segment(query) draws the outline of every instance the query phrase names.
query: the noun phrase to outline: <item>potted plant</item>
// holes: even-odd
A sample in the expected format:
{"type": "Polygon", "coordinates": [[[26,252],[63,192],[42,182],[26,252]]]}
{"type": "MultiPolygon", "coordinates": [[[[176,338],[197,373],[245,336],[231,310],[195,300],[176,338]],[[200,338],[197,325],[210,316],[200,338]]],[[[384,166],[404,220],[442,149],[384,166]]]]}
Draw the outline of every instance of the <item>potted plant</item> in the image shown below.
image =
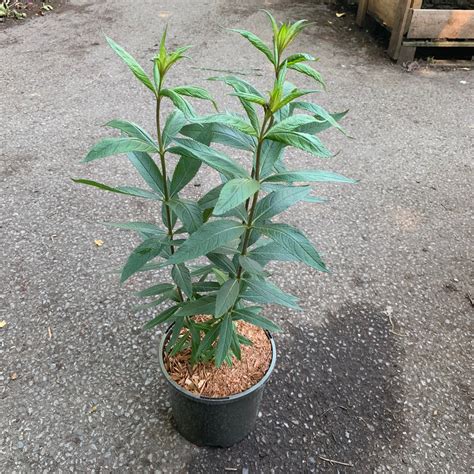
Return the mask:
{"type": "Polygon", "coordinates": [[[321,202],[308,183],[319,182],[353,183],[351,179],[329,171],[287,168],[284,158],[286,148],[294,147],[322,159],[332,156],[316,134],[333,126],[342,132],[339,121],[346,113],[331,114],[319,106],[305,99],[325,86],[319,73],[306,63],[317,60],[307,53],[285,54],[287,48],[306,25],[306,21],[278,24],[267,11],[273,31],[272,47],[268,46],[254,34],[244,30],[235,30],[261,52],[272,65],[271,90],[266,96],[244,79],[233,76],[211,78],[227,83],[243,108],[243,114],[220,112],[202,116],[196,114],[188,98],[204,99],[217,106],[210,94],[203,88],[188,85],[171,87],[167,83],[169,69],[184,56],[187,46],[168,53],[165,45],[166,30],[162,37],[159,50],[153,61],[153,75],[149,77],[131,55],[108,37],[107,42],[151,93],[156,104],[156,133],[154,137],[135,124],[122,120],[113,120],[106,125],[122,132],[121,136],[104,139],[92,148],[83,161],[89,162],[116,154],[125,154],[150,189],[127,186],[113,187],[86,179],[73,180],[104,190],[150,200],[161,212],[160,223],[133,221],[112,226],[137,232],[142,241],[131,253],[121,271],[122,283],[138,272],[167,270],[170,277],[137,294],[154,299],[143,307],[162,309],[144,327],[150,329],[163,324],[166,329],[160,345],[160,366],[170,389],[173,414],[178,430],[189,440],[200,445],[229,446],[243,438],[253,427],[264,387],[275,365],[276,355],[272,332],[279,330],[278,326],[262,314],[262,304],[278,304],[293,309],[300,309],[295,297],[284,292],[268,280],[270,274],[264,267],[272,260],[302,262],[319,271],[327,271],[322,259],[302,232],[289,224],[273,221],[279,214],[298,202],[321,202]],[[221,183],[196,200],[184,199],[180,194],[193,180],[200,168],[218,171],[221,183]],[[301,90],[286,79],[291,71],[314,79],[316,89],[301,90]],[[162,103],[170,100],[175,108],[166,118],[162,117],[162,103]],[[243,164],[232,157],[232,149],[246,152],[248,159],[243,164]],[[217,143],[231,149],[226,154],[212,146],[217,143]],[[170,162],[174,154],[179,160],[171,173],[170,162]]]}

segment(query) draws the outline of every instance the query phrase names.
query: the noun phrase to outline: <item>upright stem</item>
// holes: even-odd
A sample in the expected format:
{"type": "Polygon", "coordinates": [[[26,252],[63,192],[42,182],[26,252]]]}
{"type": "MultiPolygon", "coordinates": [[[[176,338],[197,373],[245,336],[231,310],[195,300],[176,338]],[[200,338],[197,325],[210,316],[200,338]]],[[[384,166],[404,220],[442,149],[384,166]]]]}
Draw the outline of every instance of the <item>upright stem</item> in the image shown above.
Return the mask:
{"type": "MultiPolygon", "coordinates": [[[[170,241],[172,241],[174,236],[171,218],[171,213],[168,202],[170,197],[169,192],[166,166],[165,153],[161,128],[160,119],[161,97],[160,93],[161,89],[161,79],[160,81],[156,104],[156,117],[157,137],[159,149],[159,154],[161,166],[161,170],[163,179],[163,191],[168,234],[170,241]]],[[[185,301],[180,288],[177,287],[178,296],[181,301],[185,301]]],[[[174,254],[175,250],[174,246],[171,244],[170,249],[171,254],[174,254]]]]}
{"type": "MultiPolygon", "coordinates": [[[[255,160],[254,167],[252,171],[252,176],[257,182],[260,178],[260,156],[265,134],[271,126],[273,122],[273,116],[270,114],[266,114],[264,119],[262,125],[258,139],[258,142],[255,154],[255,160]]],[[[247,252],[252,227],[255,208],[258,201],[259,191],[258,189],[253,196],[247,221],[247,228],[245,232],[240,255],[244,256],[247,252]]],[[[242,268],[239,262],[236,279],[240,279],[242,271],[242,268]]],[[[246,204],[246,208],[248,206],[249,199],[246,204]]]]}

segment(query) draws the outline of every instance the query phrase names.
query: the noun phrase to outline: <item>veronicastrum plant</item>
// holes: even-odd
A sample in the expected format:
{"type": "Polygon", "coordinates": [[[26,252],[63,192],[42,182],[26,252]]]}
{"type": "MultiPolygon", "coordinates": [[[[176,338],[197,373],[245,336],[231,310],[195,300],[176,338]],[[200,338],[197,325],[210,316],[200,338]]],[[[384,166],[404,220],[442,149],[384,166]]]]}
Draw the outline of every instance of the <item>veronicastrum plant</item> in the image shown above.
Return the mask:
{"type": "Polygon", "coordinates": [[[305,99],[325,87],[321,75],[307,63],[317,60],[307,53],[285,55],[285,51],[306,25],[306,21],[278,24],[267,11],[273,31],[272,45],[268,46],[252,32],[234,29],[260,51],[273,66],[272,89],[265,95],[248,82],[236,76],[212,77],[230,86],[243,108],[243,115],[227,112],[198,116],[186,97],[215,101],[205,89],[193,86],[166,86],[167,73],[176,62],[183,58],[188,46],[169,53],[165,47],[166,31],[163,35],[151,79],[133,57],[111,39],[106,39],[111,47],[150,91],[156,103],[156,132],[154,138],[135,123],[115,119],[106,125],[122,131],[122,136],[104,139],[93,147],[83,161],[88,162],[124,152],[150,189],[127,186],[114,187],[81,178],[74,181],[109,191],[150,200],[161,212],[161,223],[133,222],[112,225],[137,232],[143,242],[132,251],[121,272],[122,283],[137,272],[170,269],[170,279],[139,292],[138,297],[152,297],[153,301],[140,308],[168,305],[144,326],[149,329],[161,324],[174,324],[165,349],[172,354],[191,348],[190,363],[213,361],[217,366],[241,357],[241,344],[252,344],[236,330],[236,320],[243,320],[271,331],[278,331],[278,326],[261,314],[263,304],[276,304],[299,310],[297,298],[284,292],[268,280],[269,274],[264,267],[272,260],[302,262],[319,271],[328,271],[319,254],[301,231],[287,224],[273,221],[276,216],[298,202],[322,202],[321,198],[313,196],[311,185],[301,183],[328,182],[351,183],[355,181],[335,173],[316,169],[304,170],[288,169],[284,161],[285,149],[293,147],[324,160],[332,155],[316,134],[332,127],[343,131],[338,122],[346,113],[330,114],[320,106],[305,99]],[[203,164],[219,172],[221,183],[196,201],[181,198],[179,194],[193,179],[203,164]],[[309,90],[300,89],[286,79],[290,71],[309,76],[317,88],[309,90]],[[213,142],[248,154],[247,167],[236,161],[230,155],[212,147],[213,142]],[[172,102],[174,109],[163,121],[162,104],[166,99],[172,102]],[[180,157],[171,174],[169,167],[169,155],[180,157]],[[208,315],[196,320],[195,315],[208,315]]]}

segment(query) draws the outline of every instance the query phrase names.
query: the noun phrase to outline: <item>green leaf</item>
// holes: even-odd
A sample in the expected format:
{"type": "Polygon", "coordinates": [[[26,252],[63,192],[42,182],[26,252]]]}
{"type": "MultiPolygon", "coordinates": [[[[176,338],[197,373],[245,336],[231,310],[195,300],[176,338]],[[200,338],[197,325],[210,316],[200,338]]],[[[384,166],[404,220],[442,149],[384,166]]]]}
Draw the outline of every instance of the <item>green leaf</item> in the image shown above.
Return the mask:
{"type": "Polygon", "coordinates": [[[242,268],[245,272],[247,272],[252,275],[264,275],[265,273],[264,269],[263,268],[259,263],[248,256],[240,255],[238,258],[240,264],[242,268]]]}
{"type": "Polygon", "coordinates": [[[114,155],[131,152],[156,152],[158,151],[156,147],[140,139],[127,137],[114,137],[108,138],[102,140],[93,146],[82,162],[86,163],[98,159],[114,155]]]}
{"type": "Polygon", "coordinates": [[[159,324],[163,323],[166,321],[171,319],[176,311],[179,309],[180,305],[176,305],[167,309],[162,312],[157,316],[145,324],[144,329],[150,329],[154,327],[159,324]]]}
{"type": "MultiPolygon", "coordinates": [[[[298,131],[311,134],[316,134],[328,129],[333,125],[328,121],[322,121],[316,123],[308,124],[301,127],[298,131]]],[[[341,120],[347,115],[348,111],[348,110],[338,113],[330,114],[335,121],[337,122],[341,120]]]]}
{"type": "Polygon", "coordinates": [[[247,288],[241,295],[242,298],[249,301],[260,303],[267,303],[276,304],[294,309],[301,309],[297,303],[297,299],[292,295],[285,293],[272,283],[262,280],[253,278],[249,278],[245,280],[247,288]]]}
{"type": "Polygon", "coordinates": [[[130,230],[135,231],[140,233],[151,234],[158,236],[165,236],[166,232],[158,227],[156,224],[149,223],[136,221],[137,222],[117,223],[103,223],[107,226],[126,230],[130,230]]]}
{"type": "Polygon", "coordinates": [[[230,30],[238,33],[248,40],[253,46],[259,50],[273,63],[275,62],[273,54],[266,44],[256,35],[248,31],[240,29],[230,29],[230,30]]]}
{"type": "Polygon", "coordinates": [[[325,89],[326,85],[320,73],[315,70],[311,67],[303,63],[299,63],[295,64],[289,65],[289,68],[305,75],[308,76],[313,79],[318,83],[325,89]]]}
{"type": "Polygon", "coordinates": [[[268,177],[263,181],[270,182],[333,182],[348,183],[355,184],[357,181],[339,174],[327,171],[319,170],[302,170],[300,171],[289,171],[276,174],[268,177]]]}
{"type": "Polygon", "coordinates": [[[180,220],[185,228],[187,232],[192,233],[199,229],[203,223],[202,217],[202,213],[201,209],[197,203],[193,201],[189,200],[173,198],[168,203],[170,207],[180,220]]]}
{"type": "Polygon", "coordinates": [[[308,54],[304,53],[298,53],[291,55],[285,59],[285,62],[290,69],[292,65],[302,62],[309,61],[318,61],[318,59],[308,54]]]}
{"type": "Polygon", "coordinates": [[[218,282],[210,281],[204,281],[202,282],[197,282],[193,283],[193,291],[198,293],[201,292],[211,292],[219,290],[221,286],[218,282]]]}
{"type": "Polygon", "coordinates": [[[232,341],[234,329],[232,318],[230,314],[226,314],[220,324],[219,334],[217,346],[215,354],[215,363],[217,367],[221,366],[227,355],[232,341]]]}
{"type": "Polygon", "coordinates": [[[179,94],[175,92],[171,89],[161,89],[161,95],[169,98],[176,107],[184,114],[186,118],[191,119],[195,117],[195,112],[193,108],[190,103],[179,94]]]}
{"type": "Polygon", "coordinates": [[[150,188],[164,196],[164,190],[163,177],[159,169],[153,159],[147,153],[141,152],[133,152],[127,153],[127,157],[132,164],[133,165],[150,188]]]}
{"type": "Polygon", "coordinates": [[[318,157],[332,157],[331,153],[322,143],[317,137],[305,133],[297,132],[282,132],[280,133],[269,133],[266,138],[273,140],[298,148],[311,154],[318,157]]]}
{"type": "Polygon", "coordinates": [[[242,320],[255,325],[271,332],[280,332],[281,328],[277,325],[268,319],[252,311],[243,308],[232,311],[233,319],[236,320],[242,320]]]}
{"type": "Polygon", "coordinates": [[[185,157],[181,157],[174,171],[170,187],[170,195],[171,197],[178,193],[182,189],[193,179],[199,170],[202,163],[201,161],[187,156],[183,156],[185,157]]]}
{"type": "Polygon", "coordinates": [[[135,59],[119,45],[114,41],[110,38],[106,36],[106,40],[110,46],[114,51],[127,65],[135,76],[147,87],[154,93],[156,93],[155,89],[151,81],[145,72],[135,59]]]}
{"type": "Polygon", "coordinates": [[[217,105],[215,101],[207,90],[203,88],[194,86],[180,86],[172,88],[173,91],[181,95],[189,96],[191,97],[211,101],[214,106],[217,110],[217,105]]]}
{"type": "Polygon", "coordinates": [[[172,140],[182,129],[186,125],[187,121],[183,113],[179,110],[175,110],[170,114],[169,114],[166,120],[165,125],[162,132],[163,142],[163,146],[166,148],[170,144],[172,140]]]}
{"type": "Polygon", "coordinates": [[[220,324],[215,324],[206,334],[202,340],[198,349],[196,353],[196,359],[199,361],[203,354],[206,354],[209,350],[213,350],[212,346],[216,339],[217,339],[218,333],[220,329],[220,324]]]}
{"type": "Polygon", "coordinates": [[[315,118],[309,115],[303,115],[299,114],[297,115],[293,115],[287,118],[282,120],[274,125],[272,127],[267,133],[266,135],[273,134],[283,133],[295,130],[297,128],[307,124],[316,122],[315,118]]]}
{"type": "Polygon", "coordinates": [[[285,187],[285,188],[272,192],[259,201],[256,205],[253,220],[254,224],[263,222],[284,211],[294,204],[304,199],[311,191],[311,187],[285,187]]]}
{"type": "Polygon", "coordinates": [[[221,113],[217,114],[213,114],[205,116],[201,116],[191,121],[201,124],[214,123],[220,124],[237,130],[249,135],[255,136],[258,134],[251,125],[241,118],[235,115],[227,113],[221,113]]]}
{"type": "Polygon", "coordinates": [[[229,95],[234,96],[235,96],[246,101],[258,104],[263,106],[266,105],[266,99],[258,95],[252,94],[248,92],[235,92],[229,95]]]}
{"type": "Polygon", "coordinates": [[[295,256],[298,260],[322,272],[327,272],[327,269],[317,252],[306,237],[297,229],[287,224],[273,223],[266,224],[256,227],[258,231],[276,242],[291,254],[295,256]]]}
{"type": "Polygon", "coordinates": [[[158,146],[151,136],[144,130],[138,125],[132,122],[127,121],[123,120],[113,120],[106,123],[106,126],[119,130],[123,132],[129,136],[137,138],[149,144],[157,150],[158,146]]]}
{"type": "Polygon", "coordinates": [[[204,195],[198,200],[198,204],[202,210],[210,209],[215,207],[215,203],[216,204],[220,194],[222,188],[223,188],[224,184],[222,184],[212,189],[204,195]]]}
{"type": "Polygon", "coordinates": [[[163,248],[163,238],[151,238],[146,240],[133,250],[132,254],[129,257],[121,273],[121,283],[125,282],[128,278],[138,271],[150,260],[158,256],[163,248]]]}
{"type": "Polygon", "coordinates": [[[216,299],[215,295],[210,295],[208,296],[204,296],[198,299],[184,303],[183,303],[181,307],[176,314],[176,318],[182,318],[199,314],[200,315],[210,315],[214,314],[216,299]]]}
{"type": "Polygon", "coordinates": [[[316,90],[307,90],[293,89],[289,94],[285,96],[278,102],[272,105],[272,111],[275,112],[279,111],[281,109],[296,99],[302,96],[317,92],[320,92],[316,90]]]}
{"type": "Polygon", "coordinates": [[[215,312],[214,315],[217,318],[221,316],[231,309],[235,303],[239,295],[240,289],[240,284],[238,280],[234,279],[230,279],[225,282],[217,293],[216,298],[215,312]]]}
{"type": "Polygon", "coordinates": [[[175,264],[180,263],[208,254],[220,246],[240,237],[245,230],[245,226],[234,221],[222,219],[223,220],[211,221],[204,224],[185,241],[168,261],[167,264],[175,264]]]}
{"type": "Polygon", "coordinates": [[[107,191],[126,195],[148,199],[157,200],[161,200],[161,196],[157,194],[139,188],[123,186],[114,188],[109,186],[92,180],[84,179],[71,179],[76,183],[83,184],[95,187],[99,189],[107,191]]]}
{"type": "Polygon", "coordinates": [[[314,115],[318,118],[320,122],[329,122],[330,125],[336,128],[342,132],[342,133],[347,134],[335,118],[328,112],[322,107],[318,105],[313,103],[305,102],[297,101],[299,102],[294,102],[290,105],[295,109],[299,109],[307,111],[314,115]]]}
{"type": "Polygon", "coordinates": [[[261,162],[260,169],[261,167],[260,176],[264,177],[271,173],[274,169],[275,164],[281,160],[283,156],[284,152],[285,144],[281,143],[271,140],[264,140],[261,151],[260,164],[261,162]]]}
{"type": "Polygon", "coordinates": [[[216,215],[221,215],[234,208],[245,201],[259,190],[260,186],[259,182],[251,178],[236,178],[238,179],[233,179],[227,182],[222,189],[213,213],[216,215]]]}
{"type": "Polygon", "coordinates": [[[210,142],[219,143],[234,148],[249,151],[255,151],[255,142],[253,138],[237,130],[231,128],[227,126],[216,123],[208,124],[200,124],[194,123],[185,126],[181,131],[182,134],[200,142],[199,136],[206,127],[209,130],[210,142]]]}
{"type": "Polygon", "coordinates": [[[173,280],[176,284],[189,298],[192,297],[193,292],[191,276],[188,268],[183,264],[177,264],[179,265],[174,265],[171,271],[171,276],[173,280]]]}
{"type": "Polygon", "coordinates": [[[214,169],[220,172],[229,178],[238,177],[248,177],[248,173],[243,167],[226,155],[213,149],[208,146],[191,139],[180,139],[176,138],[175,141],[178,145],[169,149],[169,152],[183,156],[188,156],[199,160],[207,164],[214,169]]]}
{"type": "Polygon", "coordinates": [[[158,295],[172,290],[174,289],[174,285],[173,285],[169,283],[161,283],[156,285],[155,285],[148,288],[144,290],[134,293],[136,297],[146,297],[158,295]]]}
{"type": "Polygon", "coordinates": [[[220,269],[232,276],[236,275],[236,269],[234,265],[230,259],[225,255],[214,253],[208,253],[207,256],[209,260],[213,263],[220,269]]]}
{"type": "Polygon", "coordinates": [[[271,242],[261,246],[257,247],[249,252],[247,255],[259,263],[263,266],[272,261],[296,261],[298,260],[294,255],[290,253],[284,248],[275,242],[271,242]]]}

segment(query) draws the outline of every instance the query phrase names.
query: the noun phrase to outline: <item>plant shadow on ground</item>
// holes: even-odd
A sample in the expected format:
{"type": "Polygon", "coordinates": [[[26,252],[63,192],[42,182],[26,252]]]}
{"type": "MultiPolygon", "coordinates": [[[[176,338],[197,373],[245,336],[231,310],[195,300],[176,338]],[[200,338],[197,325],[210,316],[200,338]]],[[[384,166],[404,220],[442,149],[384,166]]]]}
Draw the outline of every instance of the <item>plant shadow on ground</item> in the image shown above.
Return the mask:
{"type": "Polygon", "coordinates": [[[188,464],[188,473],[224,472],[230,469],[234,472],[292,472],[350,471],[368,472],[377,466],[383,453],[389,450],[393,453],[400,444],[400,435],[403,430],[403,421],[401,416],[402,392],[400,382],[400,349],[385,313],[373,307],[345,305],[340,311],[328,315],[327,324],[318,328],[298,328],[292,325],[285,328],[286,337],[280,337],[277,343],[278,358],[277,367],[266,389],[261,406],[261,415],[254,430],[246,439],[228,449],[200,448],[188,464]],[[352,464],[353,468],[339,464],[332,464],[320,457],[352,464]]]}

